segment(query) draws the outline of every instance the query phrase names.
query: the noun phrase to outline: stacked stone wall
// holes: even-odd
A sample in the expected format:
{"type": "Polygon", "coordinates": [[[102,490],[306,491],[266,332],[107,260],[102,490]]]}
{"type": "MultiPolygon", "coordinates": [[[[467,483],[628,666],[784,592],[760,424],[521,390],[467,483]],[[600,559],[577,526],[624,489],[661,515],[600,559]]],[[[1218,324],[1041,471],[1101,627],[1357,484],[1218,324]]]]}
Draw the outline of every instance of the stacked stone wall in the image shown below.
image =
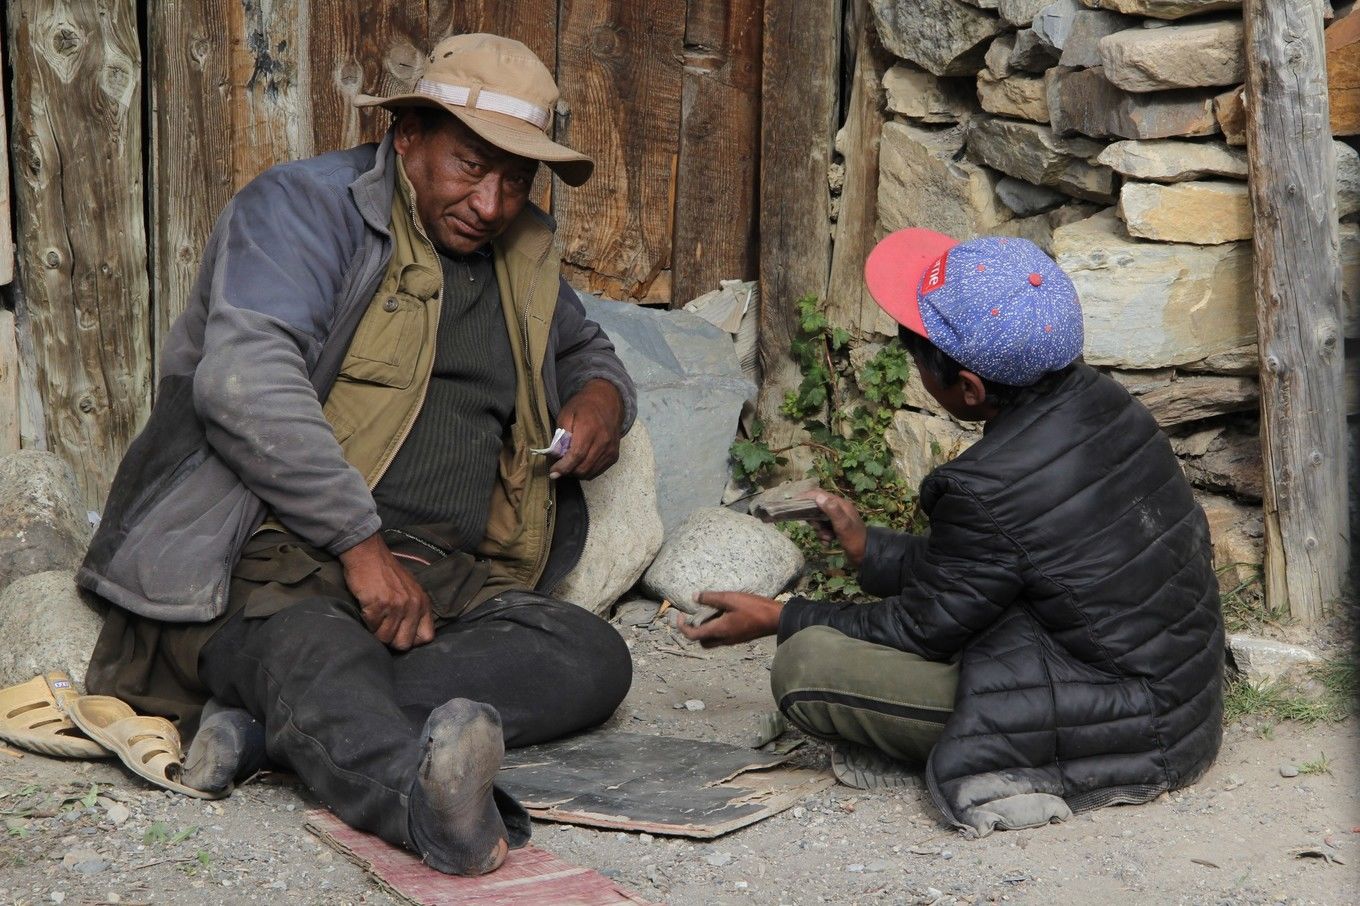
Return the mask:
{"type": "MultiPolygon", "coordinates": [[[[1225,590],[1256,575],[1262,560],[1262,474],[1250,201],[1242,88],[1245,60],[1241,2],[1217,0],[870,0],[879,38],[895,61],[884,77],[886,108],[880,155],[878,210],[883,232],[917,225],[957,235],[1000,234],[1027,237],[1051,253],[1073,278],[1081,295],[1087,327],[1086,360],[1110,373],[1148,406],[1168,434],[1209,516],[1225,590]]],[[[967,445],[970,427],[949,421],[918,388],[890,437],[904,473],[915,478],[967,445]]],[[[1348,336],[1353,352],[1360,329],[1360,157],[1353,146],[1337,141],[1340,230],[1348,336]]],[[[1345,401],[1355,437],[1356,392],[1345,401]]],[[[1357,358],[1348,357],[1348,385],[1354,391],[1357,358]]]]}

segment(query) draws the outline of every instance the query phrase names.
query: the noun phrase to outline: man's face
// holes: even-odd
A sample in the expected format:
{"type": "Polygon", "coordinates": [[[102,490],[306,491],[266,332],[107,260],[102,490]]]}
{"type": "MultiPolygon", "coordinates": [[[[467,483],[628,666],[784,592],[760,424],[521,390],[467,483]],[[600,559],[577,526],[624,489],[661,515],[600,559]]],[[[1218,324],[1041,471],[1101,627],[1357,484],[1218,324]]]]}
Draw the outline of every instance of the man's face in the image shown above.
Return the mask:
{"type": "Polygon", "coordinates": [[[986,404],[986,391],[981,379],[975,374],[965,370],[960,372],[960,378],[951,386],[946,386],[928,369],[922,366],[920,359],[913,353],[913,363],[925,390],[951,415],[960,420],[983,421],[995,416],[997,410],[986,404]]]}
{"type": "Polygon", "coordinates": [[[397,123],[394,146],[403,159],[405,171],[415,191],[417,212],[428,236],[437,249],[447,254],[469,254],[499,236],[521,212],[528,200],[538,162],[514,155],[486,143],[449,114],[438,118],[438,124],[423,128],[419,117],[405,112],[397,123]]]}

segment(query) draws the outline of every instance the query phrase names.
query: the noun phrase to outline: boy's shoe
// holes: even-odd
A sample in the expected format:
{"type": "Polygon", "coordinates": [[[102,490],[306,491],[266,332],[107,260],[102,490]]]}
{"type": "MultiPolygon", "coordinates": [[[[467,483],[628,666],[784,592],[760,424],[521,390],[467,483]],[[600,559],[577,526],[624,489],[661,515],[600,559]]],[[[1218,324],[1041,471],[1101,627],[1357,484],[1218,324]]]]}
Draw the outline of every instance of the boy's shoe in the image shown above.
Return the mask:
{"type": "Polygon", "coordinates": [[[856,789],[867,790],[898,788],[918,788],[922,786],[921,774],[907,763],[893,758],[875,749],[848,742],[840,742],[833,745],[831,760],[832,772],[839,783],[856,789]]]}

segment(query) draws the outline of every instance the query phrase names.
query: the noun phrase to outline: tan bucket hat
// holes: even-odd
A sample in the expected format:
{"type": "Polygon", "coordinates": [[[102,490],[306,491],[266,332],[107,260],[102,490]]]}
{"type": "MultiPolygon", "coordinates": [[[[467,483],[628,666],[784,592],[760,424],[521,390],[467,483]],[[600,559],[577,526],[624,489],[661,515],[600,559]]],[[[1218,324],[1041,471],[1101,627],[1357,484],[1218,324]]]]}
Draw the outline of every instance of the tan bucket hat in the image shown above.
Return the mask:
{"type": "Polygon", "coordinates": [[[560,93],[550,72],[527,46],[518,41],[490,34],[463,34],[445,38],[436,45],[411,93],[384,98],[360,94],[352,102],[359,107],[381,106],[393,111],[412,105],[444,108],[487,142],[507,152],[546,163],[567,185],[580,186],[591,176],[594,164],[590,158],[551,140],[547,134],[560,93]]]}

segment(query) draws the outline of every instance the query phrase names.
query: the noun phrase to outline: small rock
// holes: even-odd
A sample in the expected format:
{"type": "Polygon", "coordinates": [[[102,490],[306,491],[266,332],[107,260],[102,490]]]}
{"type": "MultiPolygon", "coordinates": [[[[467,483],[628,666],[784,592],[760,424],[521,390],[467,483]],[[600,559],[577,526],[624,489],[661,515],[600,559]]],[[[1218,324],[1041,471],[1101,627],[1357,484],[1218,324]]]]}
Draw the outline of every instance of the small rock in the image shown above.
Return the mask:
{"type": "Polygon", "coordinates": [[[795,819],[801,819],[805,817],[808,811],[802,806],[798,806],[792,810],[792,814],[795,819]]]}
{"type": "Polygon", "coordinates": [[[705,709],[705,704],[702,700],[696,699],[691,699],[683,702],[683,709],[690,711],[701,711],[705,709]]]}
{"type": "Polygon", "coordinates": [[[49,896],[52,903],[59,904],[65,903],[66,893],[62,891],[53,891],[49,896]]]}
{"type": "Polygon", "coordinates": [[[1310,665],[1318,663],[1321,659],[1316,653],[1304,647],[1235,633],[1229,635],[1227,641],[1231,660],[1238,670],[1251,682],[1275,681],[1287,678],[1302,679],[1310,665]]]}
{"type": "Polygon", "coordinates": [[[864,866],[864,871],[868,873],[878,873],[891,869],[893,863],[883,860],[874,860],[864,866]]]}
{"type": "Polygon", "coordinates": [[[621,603],[615,609],[613,621],[624,626],[646,626],[652,623],[656,616],[659,609],[659,603],[646,599],[636,599],[621,603]]]}
{"type": "Polygon", "coordinates": [[[128,820],[131,816],[131,811],[125,806],[119,803],[115,803],[107,808],[106,813],[108,819],[114,824],[120,826],[128,820]]]}
{"type": "Polygon", "coordinates": [[[985,52],[991,39],[1006,29],[999,19],[986,12],[951,0],[872,0],[871,6],[884,47],[896,56],[910,61],[938,76],[975,74],[983,65],[985,52]]]}
{"type": "Polygon", "coordinates": [[[1279,773],[1281,777],[1288,778],[1294,778],[1300,775],[1299,768],[1291,764],[1281,764],[1279,767],[1279,773]]]}
{"type": "Polygon", "coordinates": [[[945,860],[951,860],[955,857],[953,851],[945,849],[940,852],[940,857],[945,860]]]}
{"type": "Polygon", "coordinates": [[[861,873],[865,871],[865,865],[858,863],[847,865],[847,871],[853,873],[861,873]]]}
{"type": "Polygon", "coordinates": [[[714,852],[704,856],[704,861],[708,864],[715,867],[721,867],[731,864],[733,860],[733,856],[727,852],[714,852]]]}

